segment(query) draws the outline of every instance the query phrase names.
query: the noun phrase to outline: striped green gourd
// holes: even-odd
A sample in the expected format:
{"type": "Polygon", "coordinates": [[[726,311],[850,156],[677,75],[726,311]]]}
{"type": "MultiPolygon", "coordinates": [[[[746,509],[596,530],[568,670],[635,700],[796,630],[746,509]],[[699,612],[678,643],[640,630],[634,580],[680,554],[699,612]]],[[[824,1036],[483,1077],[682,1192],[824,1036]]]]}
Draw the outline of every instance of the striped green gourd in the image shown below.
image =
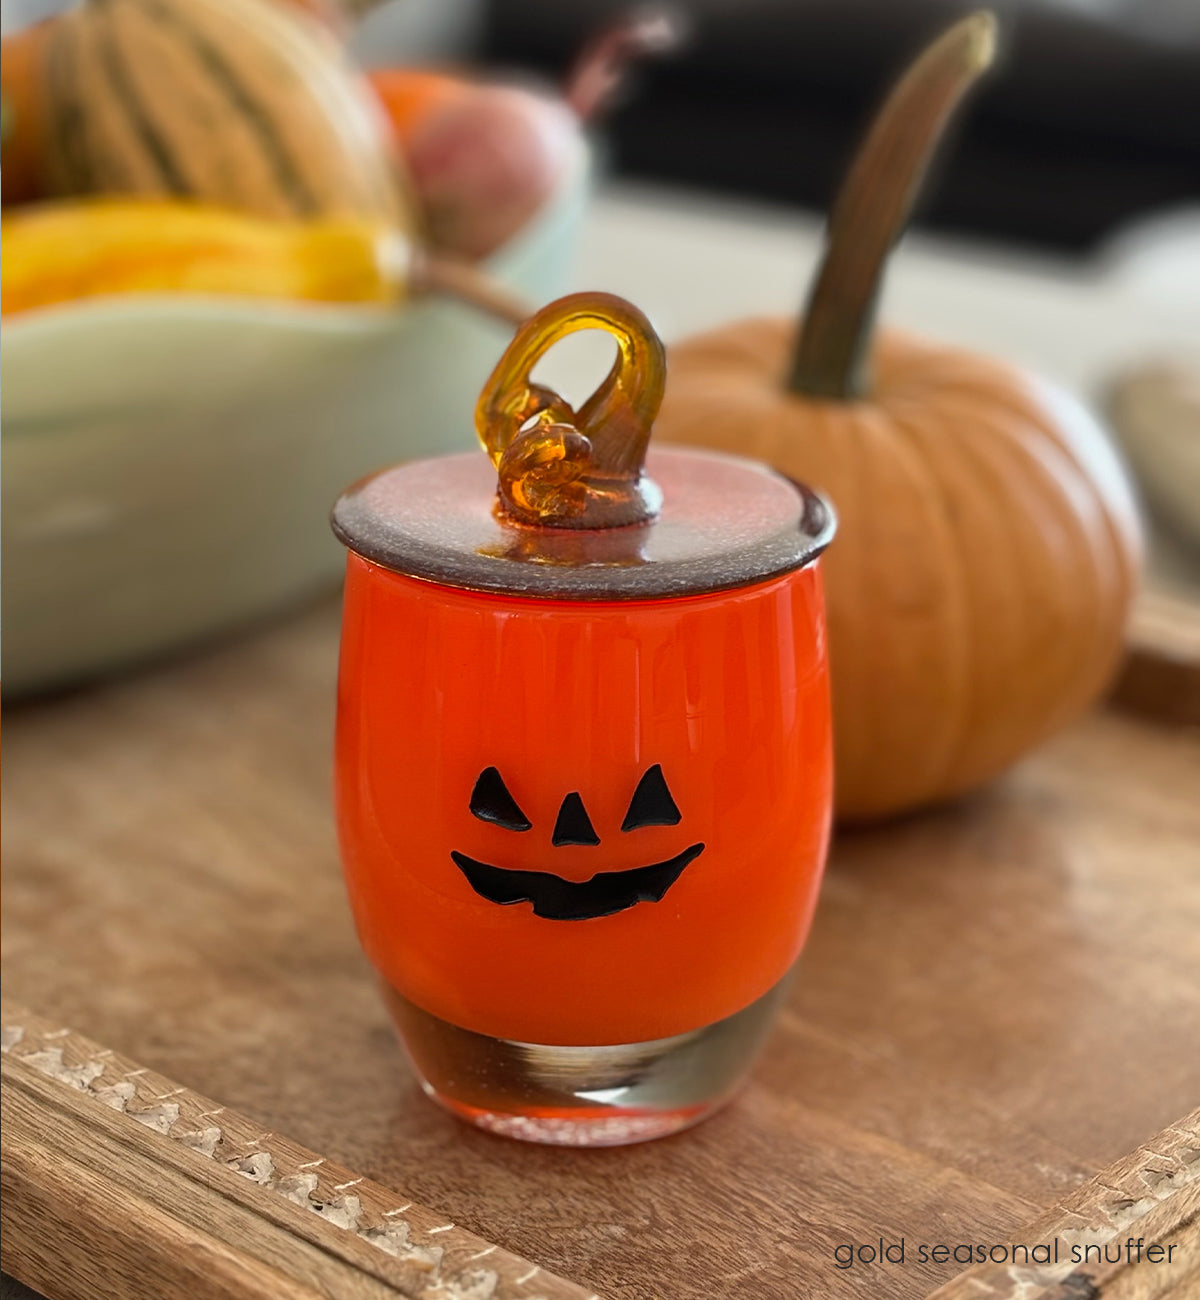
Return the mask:
{"type": "Polygon", "coordinates": [[[371,91],[346,58],[333,36],[307,15],[271,0],[87,0],[55,21],[46,50],[46,86],[50,110],[51,177],[56,191],[70,194],[104,192],[165,195],[202,200],[273,217],[352,215],[384,220],[412,231],[411,211],[387,125],[371,91]]]}

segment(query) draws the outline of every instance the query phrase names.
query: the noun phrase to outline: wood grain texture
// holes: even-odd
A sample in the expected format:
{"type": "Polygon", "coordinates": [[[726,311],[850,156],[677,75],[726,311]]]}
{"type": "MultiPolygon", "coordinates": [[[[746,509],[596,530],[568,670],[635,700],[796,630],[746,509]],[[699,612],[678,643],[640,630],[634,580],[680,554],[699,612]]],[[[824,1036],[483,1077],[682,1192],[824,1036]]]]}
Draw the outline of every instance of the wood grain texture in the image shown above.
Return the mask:
{"type": "Polygon", "coordinates": [[[1167,591],[1149,588],[1139,597],[1127,637],[1127,656],[1113,688],[1112,699],[1122,707],[1156,719],[1200,726],[1200,603],[1167,591]]]}
{"type": "Polygon", "coordinates": [[[382,1184],[437,1210],[464,1228],[614,1300],[917,1297],[952,1279],[957,1263],[837,1268],[837,1245],[877,1240],[999,1242],[1192,1107],[1200,1093],[1200,736],[1185,727],[1158,728],[1117,712],[1093,714],[968,803],[838,839],[815,925],[783,1018],[749,1086],[730,1108],[691,1133],[639,1148],[589,1152],[530,1148],[466,1128],[427,1103],[407,1070],[351,928],[338,867],[329,796],[337,609],[327,604],[256,636],[105,687],[11,710],[6,713],[4,974],[9,994],[382,1184]]]}
{"type": "MultiPolygon", "coordinates": [[[[472,1236],[409,1201],[399,1207],[387,1189],[330,1162],[102,1046],[6,1001],[2,1009],[4,1267],[64,1300],[107,1294],[137,1300],[184,1294],[203,1300],[315,1300],[322,1295],[357,1300],[584,1300],[584,1291],[472,1236]]],[[[1098,1300],[1163,1300],[1200,1281],[1200,1109],[1111,1166],[1013,1236],[1013,1244],[991,1246],[992,1261],[967,1269],[928,1300],[1069,1300],[1082,1294],[1098,1300]],[[996,1262],[1020,1251],[1020,1263],[996,1262]]]]}
{"type": "Polygon", "coordinates": [[[1156,1300],[1200,1294],[1200,1110],[1196,1110],[1102,1172],[1023,1229],[1011,1241],[1022,1246],[1053,1245],[1059,1262],[1029,1263],[1026,1251],[1017,1263],[988,1261],[972,1267],[930,1296],[928,1300],[1136,1300],[1156,1300]]]}
{"type": "Polygon", "coordinates": [[[3,1269],[61,1300],[111,1296],[131,1300],[186,1295],[192,1300],[397,1300],[588,1300],[589,1294],[366,1179],[120,1055],[6,1000],[3,1006],[3,1269]]]}

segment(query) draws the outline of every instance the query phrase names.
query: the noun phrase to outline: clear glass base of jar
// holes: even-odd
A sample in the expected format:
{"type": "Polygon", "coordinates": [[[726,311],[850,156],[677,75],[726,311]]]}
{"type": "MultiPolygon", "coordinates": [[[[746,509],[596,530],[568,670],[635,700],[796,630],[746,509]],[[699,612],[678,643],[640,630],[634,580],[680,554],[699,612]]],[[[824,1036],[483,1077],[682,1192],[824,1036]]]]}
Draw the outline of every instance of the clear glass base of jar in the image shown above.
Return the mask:
{"type": "Polygon", "coordinates": [[[786,977],[742,1011],[702,1028],[663,1039],[628,1044],[597,1046],[550,1046],[500,1039],[459,1028],[425,1011],[385,984],[384,994],[399,1036],[425,1093],[457,1116],[488,1131],[531,1142],[587,1147],[629,1144],[668,1135],[700,1121],[731,1099],[758,1053],[790,978],[786,977]]]}

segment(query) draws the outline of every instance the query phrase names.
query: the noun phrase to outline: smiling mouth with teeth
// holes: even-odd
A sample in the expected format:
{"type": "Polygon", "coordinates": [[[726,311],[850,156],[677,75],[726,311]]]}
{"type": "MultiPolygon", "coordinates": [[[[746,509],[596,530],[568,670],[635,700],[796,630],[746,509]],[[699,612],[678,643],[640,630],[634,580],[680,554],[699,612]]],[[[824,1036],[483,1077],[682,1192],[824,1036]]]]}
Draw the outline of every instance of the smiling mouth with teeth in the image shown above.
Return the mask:
{"type": "MultiPolygon", "coordinates": [[[[697,842],[665,860],[630,869],[597,873],[585,881],[572,881],[548,872],[502,868],[453,849],[449,854],[475,893],[499,906],[530,902],[535,916],[550,920],[585,920],[612,915],[643,902],[660,902],[688,865],[704,851],[705,843],[697,842]]],[[[659,764],[655,764],[641,776],[620,829],[626,833],[646,826],[678,824],[682,819],[659,764]]],[[[514,832],[526,832],[533,827],[506,787],[498,769],[490,766],[479,775],[470,799],[470,811],[475,818],[514,832]]],[[[553,845],[599,846],[600,842],[578,791],[564,797],[552,835],[553,845]]]]}
{"type": "Polygon", "coordinates": [[[535,915],[549,920],[583,920],[611,915],[643,902],[659,902],[688,865],[703,852],[705,845],[697,842],[668,860],[632,869],[598,873],[585,882],[572,882],[550,873],[505,869],[479,861],[454,850],[450,855],[475,892],[491,902],[503,905],[531,902],[535,915]]]}

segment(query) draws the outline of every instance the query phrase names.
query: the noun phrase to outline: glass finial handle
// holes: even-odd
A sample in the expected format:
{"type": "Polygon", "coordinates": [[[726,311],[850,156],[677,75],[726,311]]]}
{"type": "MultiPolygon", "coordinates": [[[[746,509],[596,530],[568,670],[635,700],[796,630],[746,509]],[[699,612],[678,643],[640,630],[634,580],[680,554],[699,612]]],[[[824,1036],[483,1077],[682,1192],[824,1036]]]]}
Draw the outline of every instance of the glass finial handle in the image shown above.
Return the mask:
{"type": "Polygon", "coordinates": [[[499,500],[505,513],[520,524],[579,529],[611,528],[646,523],[657,514],[662,496],[642,471],[651,429],[663,397],[666,370],[665,348],[645,315],[625,299],[602,292],[581,292],[558,299],[535,313],[519,329],[483,389],[476,408],[476,430],[499,474],[499,500]],[[613,336],[618,349],[614,365],[594,394],[576,410],[555,391],[533,382],[530,374],[543,355],[563,337],[584,329],[599,329],[613,336]]]}

